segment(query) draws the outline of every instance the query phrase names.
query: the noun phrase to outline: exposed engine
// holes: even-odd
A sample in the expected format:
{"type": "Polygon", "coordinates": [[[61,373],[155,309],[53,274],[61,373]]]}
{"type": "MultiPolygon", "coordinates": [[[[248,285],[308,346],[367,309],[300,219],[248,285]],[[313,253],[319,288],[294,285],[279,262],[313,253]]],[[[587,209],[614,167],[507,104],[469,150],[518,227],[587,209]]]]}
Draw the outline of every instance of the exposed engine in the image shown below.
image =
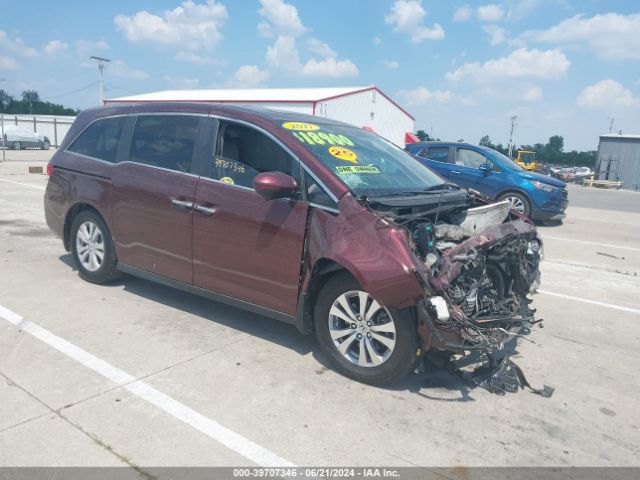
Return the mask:
{"type": "Polygon", "coordinates": [[[408,225],[416,254],[428,269],[428,282],[433,294],[427,306],[436,328],[459,333],[464,341],[458,348],[477,348],[498,349],[514,335],[528,333],[529,327],[535,323],[534,310],[530,309],[527,294],[538,286],[539,276],[540,245],[535,236],[535,227],[519,218],[510,218],[509,202],[481,206],[452,214],[436,221],[428,218],[413,222],[408,225]]]}

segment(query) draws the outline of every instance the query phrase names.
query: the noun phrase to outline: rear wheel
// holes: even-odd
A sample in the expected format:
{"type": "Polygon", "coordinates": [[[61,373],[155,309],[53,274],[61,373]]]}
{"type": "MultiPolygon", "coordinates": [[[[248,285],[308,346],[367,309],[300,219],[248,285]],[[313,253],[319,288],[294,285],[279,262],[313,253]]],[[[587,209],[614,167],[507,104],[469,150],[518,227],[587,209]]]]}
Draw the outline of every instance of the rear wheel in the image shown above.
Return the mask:
{"type": "Polygon", "coordinates": [[[13,149],[16,150],[20,150],[22,149],[22,145],[21,142],[14,142],[13,145],[13,149]]]}
{"type": "Polygon", "coordinates": [[[49,150],[50,146],[50,142],[47,140],[45,140],[42,145],[42,150],[49,150]]]}
{"type": "Polygon", "coordinates": [[[117,262],[113,245],[108,229],[100,216],[91,211],[82,211],[74,219],[71,230],[71,252],[77,267],[82,278],[93,283],[104,283],[115,279],[118,275],[116,270],[117,262]]]}
{"type": "Polygon", "coordinates": [[[348,274],[339,274],[331,279],[319,293],[314,312],[315,331],[321,348],[328,356],[335,370],[357,381],[374,385],[381,385],[402,378],[412,370],[417,358],[418,343],[415,320],[409,310],[399,310],[390,306],[383,307],[348,274]]]}
{"type": "Polygon", "coordinates": [[[498,201],[509,200],[511,205],[511,209],[515,210],[524,215],[530,217],[531,213],[531,209],[529,200],[523,195],[519,193],[513,192],[509,192],[502,195],[498,198],[498,201]]]}

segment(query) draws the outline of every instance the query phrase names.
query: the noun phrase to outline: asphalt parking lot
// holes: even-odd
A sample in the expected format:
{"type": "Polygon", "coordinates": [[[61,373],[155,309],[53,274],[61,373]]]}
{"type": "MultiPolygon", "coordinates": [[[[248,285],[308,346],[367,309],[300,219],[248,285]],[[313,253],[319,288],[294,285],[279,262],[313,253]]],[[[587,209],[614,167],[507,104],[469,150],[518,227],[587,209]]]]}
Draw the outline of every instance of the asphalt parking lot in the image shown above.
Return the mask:
{"type": "Polygon", "coordinates": [[[343,378],[327,368],[313,337],[303,337],[291,326],[132,277],[104,287],[81,281],[59,239],[50,234],[44,220],[42,205],[47,176],[27,173],[27,165],[44,165],[48,152],[7,152],[12,159],[0,165],[0,466],[201,466],[279,464],[311,465],[466,466],[635,466],[640,465],[640,418],[636,407],[640,392],[640,193],[592,190],[571,185],[569,215],[562,226],[539,227],[546,245],[542,286],[533,303],[546,323],[520,344],[516,360],[534,386],[545,384],[555,387],[554,395],[547,399],[526,391],[500,396],[469,388],[456,377],[433,369],[413,376],[389,388],[368,387],[343,378]]]}

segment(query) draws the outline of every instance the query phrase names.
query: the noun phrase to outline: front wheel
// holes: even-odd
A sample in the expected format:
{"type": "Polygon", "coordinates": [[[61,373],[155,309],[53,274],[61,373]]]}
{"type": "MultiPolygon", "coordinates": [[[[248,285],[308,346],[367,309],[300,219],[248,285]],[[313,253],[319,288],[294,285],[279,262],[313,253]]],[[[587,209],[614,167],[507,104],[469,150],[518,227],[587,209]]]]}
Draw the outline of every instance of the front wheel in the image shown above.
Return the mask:
{"type": "Polygon", "coordinates": [[[86,280],[93,283],[104,283],[117,278],[117,261],[111,238],[106,225],[100,216],[91,211],[83,211],[74,218],[71,230],[71,252],[81,277],[86,280]]]}
{"type": "Polygon", "coordinates": [[[50,148],[50,142],[47,140],[45,140],[42,145],[42,150],[49,150],[50,148]]]}
{"type": "Polygon", "coordinates": [[[314,320],[316,335],[321,348],[328,356],[335,370],[352,379],[372,385],[382,385],[402,378],[412,370],[417,360],[418,343],[415,320],[409,309],[400,310],[390,306],[382,306],[348,274],[339,274],[331,279],[320,291],[315,307],[314,320]]]}
{"type": "Polygon", "coordinates": [[[523,195],[519,193],[513,192],[509,192],[502,195],[497,199],[498,201],[509,200],[512,209],[526,216],[527,217],[531,217],[531,208],[529,200],[523,195]]]}

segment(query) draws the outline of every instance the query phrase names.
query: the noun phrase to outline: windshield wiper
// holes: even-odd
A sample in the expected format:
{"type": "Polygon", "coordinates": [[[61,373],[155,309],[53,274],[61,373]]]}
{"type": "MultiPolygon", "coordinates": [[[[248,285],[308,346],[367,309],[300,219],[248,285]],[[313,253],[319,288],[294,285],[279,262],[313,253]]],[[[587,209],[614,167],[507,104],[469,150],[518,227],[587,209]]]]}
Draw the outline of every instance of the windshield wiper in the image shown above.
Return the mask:
{"type": "Polygon", "coordinates": [[[463,189],[458,185],[446,182],[439,184],[430,186],[423,189],[415,190],[404,190],[391,192],[382,194],[366,195],[367,197],[372,199],[381,198],[394,197],[411,196],[415,196],[434,193],[435,192],[439,192],[446,189],[463,189]]]}

